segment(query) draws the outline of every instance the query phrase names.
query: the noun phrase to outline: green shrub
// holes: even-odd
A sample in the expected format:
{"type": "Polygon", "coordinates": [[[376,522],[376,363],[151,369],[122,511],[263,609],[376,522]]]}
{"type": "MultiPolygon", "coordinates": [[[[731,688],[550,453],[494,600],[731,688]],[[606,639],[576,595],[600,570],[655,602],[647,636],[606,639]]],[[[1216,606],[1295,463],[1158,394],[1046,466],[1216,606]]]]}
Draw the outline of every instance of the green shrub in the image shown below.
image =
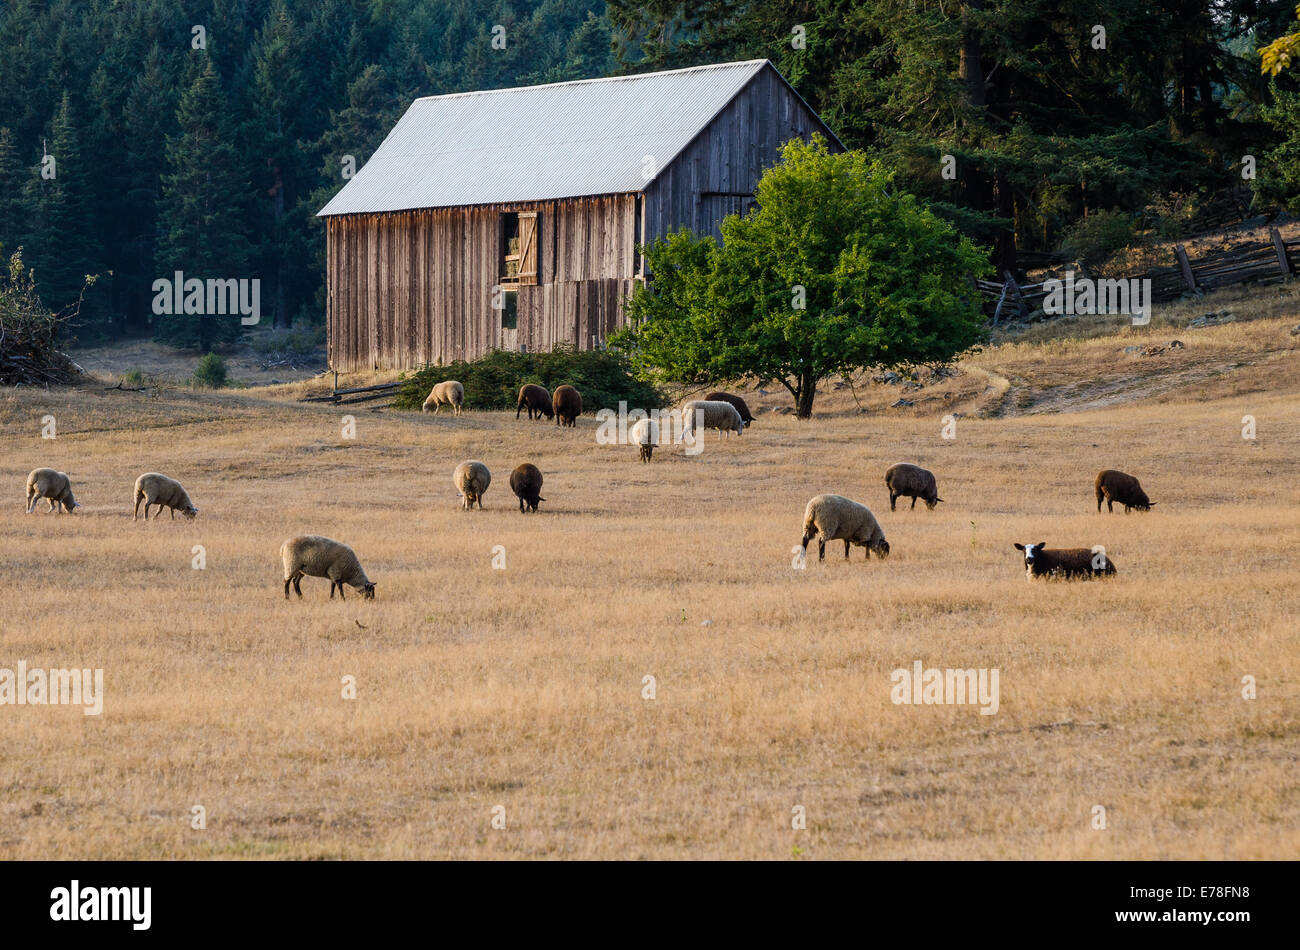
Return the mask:
{"type": "Polygon", "coordinates": [[[145,378],[142,372],[137,369],[132,369],[123,374],[121,381],[125,386],[140,387],[145,384],[145,378]]]}
{"type": "Polygon", "coordinates": [[[224,358],[214,353],[210,352],[200,358],[194,374],[195,381],[198,385],[213,388],[222,388],[228,384],[228,371],[224,358]]]}
{"type": "Polygon", "coordinates": [[[662,408],[668,405],[667,397],[651,384],[636,377],[626,356],[617,350],[578,351],[572,344],[558,344],[551,353],[522,353],[499,350],[472,362],[459,361],[442,366],[428,367],[406,377],[393,406],[399,409],[420,410],[433,384],[450,379],[459,380],[465,387],[464,405],[471,409],[511,410],[515,408],[520,387],[527,383],[536,383],[552,391],[561,384],[573,385],[582,394],[584,415],[602,408],[617,409],[620,401],[625,401],[629,408],[662,408]]]}
{"type": "Polygon", "coordinates": [[[1060,246],[1060,252],[1068,258],[1073,258],[1090,267],[1096,267],[1120,250],[1136,243],[1138,239],[1134,216],[1120,211],[1096,211],[1079,219],[1066,230],[1060,246]]]}

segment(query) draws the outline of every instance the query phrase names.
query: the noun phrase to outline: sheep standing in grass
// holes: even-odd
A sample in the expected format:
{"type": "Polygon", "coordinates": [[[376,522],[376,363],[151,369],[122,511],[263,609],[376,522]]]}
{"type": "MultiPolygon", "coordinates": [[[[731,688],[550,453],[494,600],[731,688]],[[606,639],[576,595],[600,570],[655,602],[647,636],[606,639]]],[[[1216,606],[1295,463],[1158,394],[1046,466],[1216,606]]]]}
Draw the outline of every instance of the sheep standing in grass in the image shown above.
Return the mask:
{"type": "Polygon", "coordinates": [[[66,474],[50,468],[37,468],[28,475],[26,482],[27,514],[32,513],[38,500],[46,499],[50,502],[47,513],[54,512],[61,513],[65,510],[70,513],[80,505],[75,499],[70,487],[70,480],[66,474]]]}
{"type": "Polygon", "coordinates": [[[721,401],[728,402],[736,408],[746,426],[752,425],[755,420],[744,399],[738,395],[721,391],[716,391],[707,394],[703,397],[705,401],[721,401]]]}
{"type": "Polygon", "coordinates": [[[440,411],[441,405],[445,403],[451,406],[456,417],[461,414],[464,397],[464,387],[462,383],[452,380],[448,380],[435,384],[423,405],[422,411],[428,412],[432,404],[435,415],[440,411]]]}
{"type": "Polygon", "coordinates": [[[1084,548],[1045,550],[1045,541],[1034,544],[1013,543],[1014,548],[1023,552],[1027,580],[1039,577],[1061,577],[1068,578],[1117,574],[1114,564],[1100,547],[1093,549],[1084,548]]]}
{"type": "Polygon", "coordinates": [[[912,500],[911,507],[913,510],[918,498],[924,500],[928,509],[933,510],[943,499],[938,497],[935,476],[930,471],[910,463],[898,463],[891,466],[885,474],[885,483],[889,491],[891,511],[896,510],[896,499],[901,496],[910,496],[912,500]]]}
{"type": "Polygon", "coordinates": [[[138,519],[141,500],[145,502],[145,521],[149,521],[149,509],[151,505],[157,505],[159,509],[155,513],[155,521],[160,517],[162,507],[169,507],[173,521],[178,510],[188,519],[192,519],[199,513],[187,493],[178,481],[158,473],[146,473],[137,478],[134,488],[134,508],[133,521],[138,519]]]}
{"type": "Polygon", "coordinates": [[[649,418],[644,418],[637,421],[629,432],[629,441],[639,446],[639,455],[641,462],[646,463],[651,462],[654,447],[659,444],[660,434],[658,422],[649,418]]]}
{"type": "Polygon", "coordinates": [[[1116,470],[1104,470],[1099,472],[1095,480],[1095,491],[1098,513],[1104,500],[1107,504],[1107,512],[1113,512],[1113,504],[1117,502],[1123,505],[1126,514],[1134,508],[1140,511],[1148,511],[1156,504],[1149,501],[1148,497],[1141,487],[1139,480],[1135,477],[1116,470]]]}
{"type": "Polygon", "coordinates": [[[467,460],[457,466],[453,474],[453,482],[462,496],[462,510],[471,510],[476,501],[480,510],[483,508],[481,499],[491,483],[491,473],[484,463],[476,460],[467,460]]]}
{"type": "Polygon", "coordinates": [[[573,387],[569,385],[560,385],[555,391],[552,397],[552,404],[556,417],[557,426],[564,425],[570,427],[576,427],[576,418],[581,414],[583,405],[580,393],[573,387]]]}
{"type": "Polygon", "coordinates": [[[845,560],[849,558],[851,543],[866,548],[866,559],[870,560],[870,553],[873,549],[881,559],[889,555],[890,547],[874,515],[867,507],[842,496],[831,494],[822,494],[810,499],[805,511],[802,545],[805,558],[809,541],[816,535],[819,539],[819,560],[824,560],[826,541],[843,540],[845,544],[845,560]]]}
{"type": "Polygon", "coordinates": [[[375,584],[369,580],[353,550],[345,544],[320,536],[300,536],[283,541],[280,551],[284,572],[284,593],[287,600],[291,583],[299,598],[303,597],[299,582],[303,576],[323,577],[331,580],[330,596],[332,600],[336,586],[341,599],[345,599],[344,584],[349,585],[362,592],[365,599],[374,599],[375,584]]]}
{"type": "Polygon", "coordinates": [[[705,429],[717,429],[728,434],[732,431],[742,435],[745,424],[737,409],[727,401],[691,400],[682,407],[683,433],[690,432],[693,438],[699,436],[695,431],[697,423],[697,410],[702,416],[702,424],[705,429]]]}
{"type": "Polygon", "coordinates": [[[535,384],[526,384],[521,387],[518,396],[516,418],[518,420],[520,412],[526,407],[529,419],[553,418],[555,414],[552,405],[550,393],[542,386],[535,384]]]}
{"type": "Polygon", "coordinates": [[[536,512],[540,501],[546,501],[540,495],[543,479],[541,471],[534,465],[530,463],[522,463],[513,470],[510,477],[510,487],[519,500],[520,512],[525,513],[527,509],[536,512]]]}

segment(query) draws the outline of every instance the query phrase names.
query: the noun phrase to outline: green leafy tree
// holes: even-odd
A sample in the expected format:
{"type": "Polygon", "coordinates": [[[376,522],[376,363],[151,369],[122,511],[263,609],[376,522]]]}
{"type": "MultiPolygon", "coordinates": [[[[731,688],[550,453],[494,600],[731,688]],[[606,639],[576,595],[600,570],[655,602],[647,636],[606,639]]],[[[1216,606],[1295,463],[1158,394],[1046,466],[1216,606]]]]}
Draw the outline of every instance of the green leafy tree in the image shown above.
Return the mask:
{"type": "Polygon", "coordinates": [[[1300,207],[1300,93],[1275,88],[1273,102],[1261,110],[1262,117],[1274,127],[1283,138],[1276,147],[1267,152],[1262,163],[1257,189],[1267,200],[1285,205],[1293,211],[1300,207]]]}
{"type": "Polygon", "coordinates": [[[971,280],[988,269],[987,256],[912,196],[895,187],[889,174],[859,151],[833,154],[819,138],[807,143],[794,139],[783,147],[780,163],[764,173],[756,189],[757,207],[744,217],[730,216],[721,224],[722,244],[683,231],[655,243],[647,252],[652,284],[636,290],[629,304],[632,326],[612,342],[629,350],[639,370],[667,382],[708,385],[747,375],[778,381],[791,392],[799,418],[810,418],[818,384],[824,378],[870,367],[946,361],[984,339],[984,319],[971,280]]]}

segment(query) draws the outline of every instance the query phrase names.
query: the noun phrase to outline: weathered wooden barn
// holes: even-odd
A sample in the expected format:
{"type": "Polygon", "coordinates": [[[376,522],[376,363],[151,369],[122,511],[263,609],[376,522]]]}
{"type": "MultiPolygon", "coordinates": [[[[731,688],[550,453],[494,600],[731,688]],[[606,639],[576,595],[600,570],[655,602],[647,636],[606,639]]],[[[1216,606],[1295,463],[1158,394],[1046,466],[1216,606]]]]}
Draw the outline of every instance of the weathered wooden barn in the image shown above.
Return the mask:
{"type": "Polygon", "coordinates": [[[840,142],[769,62],[758,60],[638,75],[416,99],[361,171],[319,212],[327,227],[327,313],[329,362],[335,371],[414,367],[480,357],[494,348],[548,350],[559,340],[590,349],[623,323],[624,300],[646,271],[636,248],[683,226],[715,235],[724,216],[748,210],[761,170],[775,163],[781,143],[821,132],[836,149],[840,142]]]}

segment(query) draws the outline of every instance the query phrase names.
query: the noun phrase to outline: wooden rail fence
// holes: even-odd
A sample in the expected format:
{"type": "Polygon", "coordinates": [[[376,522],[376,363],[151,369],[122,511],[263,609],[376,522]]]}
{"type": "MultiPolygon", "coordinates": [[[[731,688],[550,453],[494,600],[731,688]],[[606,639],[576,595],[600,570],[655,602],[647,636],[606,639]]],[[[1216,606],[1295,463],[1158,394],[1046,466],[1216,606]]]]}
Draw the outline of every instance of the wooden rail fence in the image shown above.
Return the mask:
{"type": "Polygon", "coordinates": [[[394,382],[362,387],[338,389],[336,371],[333,391],[327,395],[302,397],[304,402],[325,402],[337,405],[344,405],[375,401],[383,399],[392,400],[397,394],[397,390],[403,384],[394,382]]]}
{"type": "MultiPolygon", "coordinates": [[[[1300,237],[1284,240],[1277,228],[1272,228],[1268,240],[1244,242],[1191,260],[1182,244],[1174,248],[1175,264],[1151,269],[1143,274],[1121,279],[1151,279],[1152,302],[1168,301],[1183,296],[1250,282],[1273,283],[1289,280],[1300,267],[1300,237]]],[[[1002,281],[976,280],[976,286],[984,299],[984,310],[995,325],[1013,315],[1027,320],[1034,311],[1040,309],[1049,292],[1046,282],[1019,284],[1010,272],[1005,272],[1002,281]]],[[[1076,280],[1090,275],[1080,273],[1076,280]]]]}

